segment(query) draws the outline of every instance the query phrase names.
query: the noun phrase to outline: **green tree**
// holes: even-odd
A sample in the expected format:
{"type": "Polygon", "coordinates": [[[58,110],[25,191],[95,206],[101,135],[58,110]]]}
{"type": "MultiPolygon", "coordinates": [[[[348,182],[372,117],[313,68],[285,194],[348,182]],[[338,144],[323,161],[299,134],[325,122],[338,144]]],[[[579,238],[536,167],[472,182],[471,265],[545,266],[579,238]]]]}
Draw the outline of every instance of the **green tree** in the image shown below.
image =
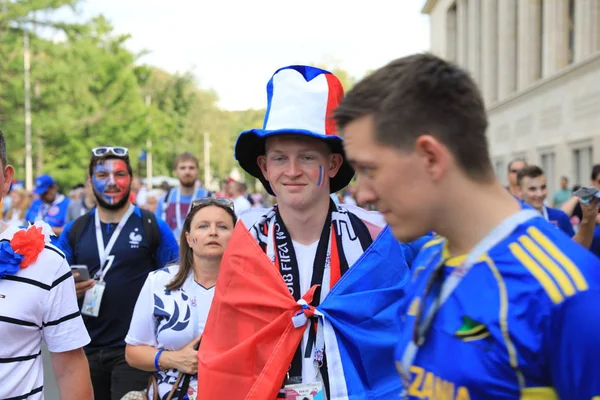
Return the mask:
{"type": "Polygon", "coordinates": [[[11,162],[17,167],[17,178],[23,178],[25,173],[23,53],[23,29],[28,29],[32,54],[31,64],[33,151],[36,173],[51,173],[63,188],[84,180],[91,147],[109,144],[129,147],[134,166],[148,139],[153,143],[154,174],[172,174],[174,155],[183,151],[193,151],[202,161],[204,152],[204,132],[209,133],[211,141],[211,171],[216,178],[225,178],[237,164],[232,153],[237,135],[243,130],[261,126],[265,110],[227,111],[217,108],[218,97],[214,91],[201,89],[192,73],[170,74],[157,68],[139,63],[140,54],[134,54],[125,48],[129,35],[115,35],[110,24],[101,16],[81,24],[66,24],[54,20],[52,11],[64,6],[76,7],[77,0],[0,0],[0,11],[0,47],[0,127],[5,133],[9,146],[11,162]],[[54,41],[37,34],[36,26],[62,30],[66,40],[54,41]]]}

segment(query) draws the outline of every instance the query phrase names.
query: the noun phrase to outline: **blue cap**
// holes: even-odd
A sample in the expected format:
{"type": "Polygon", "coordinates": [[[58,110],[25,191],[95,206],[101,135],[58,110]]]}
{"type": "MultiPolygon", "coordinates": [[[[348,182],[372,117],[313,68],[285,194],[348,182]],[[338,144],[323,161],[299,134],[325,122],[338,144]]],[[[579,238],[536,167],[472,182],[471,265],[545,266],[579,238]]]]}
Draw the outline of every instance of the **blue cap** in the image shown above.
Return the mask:
{"type": "Polygon", "coordinates": [[[33,191],[33,193],[40,196],[46,193],[55,183],[54,179],[49,175],[45,174],[47,175],[42,175],[37,178],[35,182],[35,188],[33,191]]]}

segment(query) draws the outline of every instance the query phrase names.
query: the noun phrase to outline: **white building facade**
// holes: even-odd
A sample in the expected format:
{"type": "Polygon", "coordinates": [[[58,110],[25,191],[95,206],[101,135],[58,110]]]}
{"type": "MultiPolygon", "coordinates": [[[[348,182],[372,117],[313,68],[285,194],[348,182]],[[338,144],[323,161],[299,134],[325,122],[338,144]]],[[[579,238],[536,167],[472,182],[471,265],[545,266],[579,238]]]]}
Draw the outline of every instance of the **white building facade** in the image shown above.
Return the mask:
{"type": "Polygon", "coordinates": [[[600,163],[600,0],[426,0],[422,12],[430,16],[431,34],[431,52],[468,69],[481,88],[489,115],[488,139],[496,172],[501,180],[506,180],[508,162],[515,158],[522,158],[543,168],[547,175],[550,194],[557,188],[560,177],[566,175],[571,184],[589,185],[592,164],[600,163]]]}

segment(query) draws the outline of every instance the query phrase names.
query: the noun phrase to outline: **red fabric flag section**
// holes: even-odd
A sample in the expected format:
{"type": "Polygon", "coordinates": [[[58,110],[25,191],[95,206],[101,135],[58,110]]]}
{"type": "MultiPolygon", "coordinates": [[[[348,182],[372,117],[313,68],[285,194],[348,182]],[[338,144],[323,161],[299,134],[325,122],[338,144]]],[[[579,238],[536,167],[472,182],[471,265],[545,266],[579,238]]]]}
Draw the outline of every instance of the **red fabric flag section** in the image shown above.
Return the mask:
{"type": "MultiPolygon", "coordinates": [[[[213,301],[198,354],[199,399],[224,400],[275,400],[296,350],[299,345],[306,325],[295,329],[291,318],[302,310],[309,317],[315,309],[302,309],[290,294],[278,270],[261,249],[241,220],[234,231],[222,260],[213,301]]],[[[304,297],[307,303],[311,303],[315,286],[304,297]]]]}

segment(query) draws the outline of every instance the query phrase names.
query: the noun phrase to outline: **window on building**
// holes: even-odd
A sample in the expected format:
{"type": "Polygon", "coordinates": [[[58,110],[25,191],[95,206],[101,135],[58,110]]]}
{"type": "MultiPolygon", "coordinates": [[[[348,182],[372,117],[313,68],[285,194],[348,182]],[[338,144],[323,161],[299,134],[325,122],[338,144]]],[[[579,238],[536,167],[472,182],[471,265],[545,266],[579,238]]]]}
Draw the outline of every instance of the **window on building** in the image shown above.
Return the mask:
{"type": "Polygon", "coordinates": [[[557,182],[556,181],[557,178],[555,168],[555,152],[546,152],[540,155],[540,166],[544,172],[547,179],[547,184],[549,196],[555,191],[557,182]]]}
{"type": "Polygon", "coordinates": [[[584,147],[581,147],[573,150],[573,163],[575,183],[574,181],[573,184],[584,185],[588,185],[590,178],[592,166],[593,154],[592,150],[592,146],[588,146],[584,147]]]}

